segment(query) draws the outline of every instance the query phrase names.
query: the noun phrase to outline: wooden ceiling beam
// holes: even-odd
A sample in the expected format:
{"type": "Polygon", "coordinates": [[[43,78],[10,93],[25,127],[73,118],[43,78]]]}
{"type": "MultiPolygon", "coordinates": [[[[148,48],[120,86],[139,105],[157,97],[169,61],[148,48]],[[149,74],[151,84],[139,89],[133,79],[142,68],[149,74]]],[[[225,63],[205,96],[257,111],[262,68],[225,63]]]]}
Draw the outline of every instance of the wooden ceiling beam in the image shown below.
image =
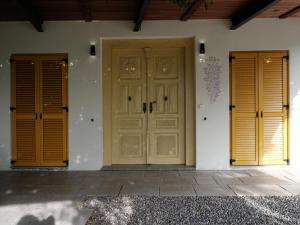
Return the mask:
{"type": "Polygon", "coordinates": [[[31,0],[17,0],[17,2],[20,7],[24,13],[28,18],[28,19],[38,32],[42,32],[44,31],[42,26],[43,22],[43,20],[39,14],[33,6],[31,0]]]}
{"type": "Polygon", "coordinates": [[[145,14],[150,1],[151,0],[140,0],[137,12],[135,17],[133,21],[135,25],[134,26],[133,31],[136,32],[140,31],[141,29],[141,27],[145,14]]]}
{"type": "Polygon", "coordinates": [[[281,19],[287,18],[296,14],[300,12],[300,5],[287,12],[279,16],[280,20],[281,19]]]}
{"type": "Polygon", "coordinates": [[[240,27],[249,21],[273,6],[282,0],[259,0],[252,3],[235,14],[231,19],[232,24],[231,29],[232,30],[234,30],[240,27]]]}
{"type": "Polygon", "coordinates": [[[185,11],[181,16],[180,19],[182,21],[186,21],[190,19],[200,6],[204,4],[205,2],[205,0],[195,0],[185,11]]]}
{"type": "Polygon", "coordinates": [[[90,1],[88,0],[79,0],[81,5],[81,10],[83,18],[86,22],[91,22],[93,19],[92,14],[92,10],[90,5],[90,1]]]}

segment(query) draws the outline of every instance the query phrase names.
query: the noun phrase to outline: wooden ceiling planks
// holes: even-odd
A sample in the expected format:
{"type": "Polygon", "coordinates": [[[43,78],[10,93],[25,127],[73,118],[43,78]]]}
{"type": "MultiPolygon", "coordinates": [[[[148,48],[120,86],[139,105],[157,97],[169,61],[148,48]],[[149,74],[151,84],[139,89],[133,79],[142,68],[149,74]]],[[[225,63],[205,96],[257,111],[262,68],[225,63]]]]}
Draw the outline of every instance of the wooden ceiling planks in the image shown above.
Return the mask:
{"type": "MultiPolygon", "coordinates": [[[[90,14],[90,18],[86,18],[83,11],[82,4],[82,0],[32,0],[33,5],[45,21],[66,20],[132,20],[137,10],[139,0],[89,0],[90,14]]],[[[211,0],[208,0],[208,7],[206,10],[203,3],[192,15],[190,19],[228,19],[240,11],[239,10],[248,4],[256,0],[213,0],[213,4],[210,4],[211,0]]],[[[150,2],[144,18],[146,20],[179,20],[184,12],[185,11],[170,0],[151,0],[150,2]]],[[[19,21],[28,19],[24,13],[17,6],[17,0],[2,0],[0,4],[0,21],[19,21]]],[[[258,16],[258,17],[267,18],[278,17],[300,5],[299,0],[283,0],[278,3],[258,16]]],[[[300,17],[300,12],[292,15],[294,17],[300,17]]]]}
{"type": "MultiPolygon", "coordinates": [[[[278,17],[287,12],[291,10],[300,5],[300,1],[298,0],[283,0],[281,1],[271,8],[267,10],[259,16],[262,18],[278,17]]],[[[296,15],[294,15],[294,16],[298,16],[296,15]]],[[[298,15],[299,16],[299,13],[298,15]]]]}

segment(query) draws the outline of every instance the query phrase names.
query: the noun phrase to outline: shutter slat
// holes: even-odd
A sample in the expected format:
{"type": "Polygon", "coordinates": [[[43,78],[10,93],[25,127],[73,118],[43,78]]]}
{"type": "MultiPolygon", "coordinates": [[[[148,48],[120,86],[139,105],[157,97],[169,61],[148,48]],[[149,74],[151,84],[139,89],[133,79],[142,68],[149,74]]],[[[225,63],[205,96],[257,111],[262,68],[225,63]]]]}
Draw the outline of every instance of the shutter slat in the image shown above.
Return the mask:
{"type": "Polygon", "coordinates": [[[52,161],[57,161],[62,162],[63,160],[63,153],[64,149],[63,142],[63,120],[61,119],[44,119],[43,122],[43,161],[47,162],[52,161]]]}
{"type": "Polygon", "coordinates": [[[35,142],[36,138],[35,121],[34,119],[17,119],[16,124],[16,147],[17,155],[16,160],[19,161],[25,161],[34,162],[37,160],[36,157],[36,151],[35,142]]]}
{"type": "Polygon", "coordinates": [[[35,65],[33,60],[17,60],[15,63],[15,77],[16,83],[15,81],[16,101],[16,107],[17,113],[35,113],[35,87],[36,83],[35,76],[35,65]]]}

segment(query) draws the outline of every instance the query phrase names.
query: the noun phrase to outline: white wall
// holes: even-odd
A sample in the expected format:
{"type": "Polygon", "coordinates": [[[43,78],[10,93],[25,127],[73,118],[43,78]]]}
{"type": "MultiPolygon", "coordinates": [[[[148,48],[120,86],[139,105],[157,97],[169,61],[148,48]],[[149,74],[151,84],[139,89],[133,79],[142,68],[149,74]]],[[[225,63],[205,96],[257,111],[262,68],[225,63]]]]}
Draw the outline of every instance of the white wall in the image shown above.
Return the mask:
{"type": "Polygon", "coordinates": [[[290,86],[291,118],[290,135],[291,165],[300,165],[300,138],[296,135],[300,134],[300,87],[300,19],[289,19],[285,20],[271,19],[256,19],[236,31],[229,31],[229,22],[225,20],[195,21],[184,22],[176,21],[147,21],[143,23],[142,31],[137,33],[132,32],[132,22],[94,22],[90,23],[80,22],[45,22],[45,33],[37,33],[30,24],[25,22],[0,22],[0,164],[0,170],[10,169],[11,136],[10,119],[10,70],[8,60],[12,53],[69,53],[69,59],[74,65],[69,67],[69,161],[71,170],[96,170],[101,168],[103,147],[102,143],[102,103],[100,65],[100,38],[112,37],[117,38],[172,37],[195,36],[197,40],[205,40],[207,56],[215,56],[219,58],[222,66],[221,88],[223,92],[214,104],[210,104],[203,78],[202,68],[204,64],[199,63],[197,54],[195,55],[196,65],[196,105],[202,104],[201,108],[196,108],[197,162],[197,169],[229,169],[229,137],[229,66],[228,57],[229,51],[242,50],[290,50],[290,86]],[[96,42],[97,48],[97,57],[93,58],[89,56],[89,42],[96,42]],[[207,120],[202,120],[205,115],[207,120]],[[94,122],[89,121],[94,117],[94,122]]]}

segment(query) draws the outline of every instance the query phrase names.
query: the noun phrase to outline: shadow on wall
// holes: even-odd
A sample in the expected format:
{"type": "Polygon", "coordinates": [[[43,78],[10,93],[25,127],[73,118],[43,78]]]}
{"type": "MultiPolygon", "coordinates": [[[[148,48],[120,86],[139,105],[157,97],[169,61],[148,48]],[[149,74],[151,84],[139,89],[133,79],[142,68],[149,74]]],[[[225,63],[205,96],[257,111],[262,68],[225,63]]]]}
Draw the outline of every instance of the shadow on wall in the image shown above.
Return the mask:
{"type": "Polygon", "coordinates": [[[40,221],[38,218],[32,215],[27,215],[23,217],[22,217],[20,221],[16,224],[19,225],[55,225],[55,220],[53,216],[49,216],[47,219],[43,220],[40,221]]]}

